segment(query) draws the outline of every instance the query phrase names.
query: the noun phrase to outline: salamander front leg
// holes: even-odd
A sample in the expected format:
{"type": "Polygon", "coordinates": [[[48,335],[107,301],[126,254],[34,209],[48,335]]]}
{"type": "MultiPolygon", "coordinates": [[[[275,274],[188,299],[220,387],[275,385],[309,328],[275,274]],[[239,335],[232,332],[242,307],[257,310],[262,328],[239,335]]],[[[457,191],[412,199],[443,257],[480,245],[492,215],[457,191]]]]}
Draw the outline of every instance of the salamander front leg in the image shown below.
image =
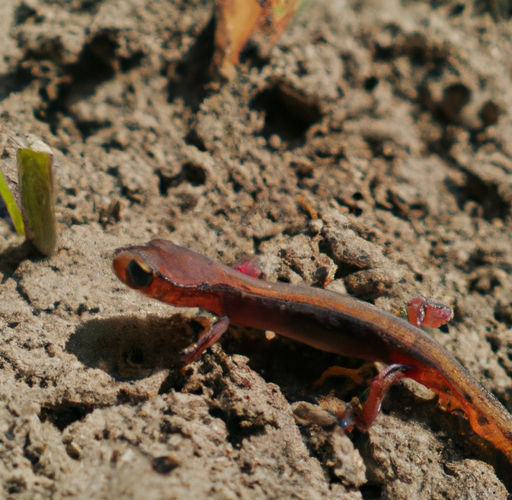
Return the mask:
{"type": "Polygon", "coordinates": [[[362,397],[350,403],[339,419],[340,426],[346,429],[351,430],[354,426],[363,431],[367,431],[371,427],[377,416],[384,398],[387,392],[392,385],[405,377],[404,372],[411,367],[403,365],[395,364],[385,367],[371,382],[369,387],[365,392],[362,397]],[[362,398],[365,401],[361,402],[362,398]]]}
{"type": "Polygon", "coordinates": [[[181,359],[186,365],[198,359],[205,350],[221,338],[224,333],[229,329],[229,319],[226,317],[222,317],[210,325],[209,329],[203,332],[196,343],[190,346],[182,351],[181,359]]]}

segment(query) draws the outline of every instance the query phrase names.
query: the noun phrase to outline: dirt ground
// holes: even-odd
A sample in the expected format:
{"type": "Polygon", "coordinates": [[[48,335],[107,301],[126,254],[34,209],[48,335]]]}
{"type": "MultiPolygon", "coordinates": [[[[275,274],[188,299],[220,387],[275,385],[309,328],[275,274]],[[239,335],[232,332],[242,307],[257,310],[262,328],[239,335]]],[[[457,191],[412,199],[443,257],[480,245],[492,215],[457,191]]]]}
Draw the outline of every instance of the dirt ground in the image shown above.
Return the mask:
{"type": "Polygon", "coordinates": [[[56,254],[48,259],[24,256],[22,243],[5,220],[0,222],[0,497],[8,499],[340,499],[507,499],[512,491],[512,466],[472,432],[465,419],[441,412],[430,392],[411,382],[392,388],[372,430],[345,435],[340,428],[296,422],[291,405],[314,403],[333,392],[347,401],[365,389],[338,378],[314,390],[311,383],[330,365],[358,366],[354,362],[290,342],[234,327],[224,340],[181,373],[178,354],[198,333],[197,310],[176,309],[147,300],[122,285],[111,272],[111,258],[116,247],[167,237],[229,265],[252,253],[260,255],[270,279],[313,284],[320,268],[337,269],[331,288],[353,294],[396,313],[416,294],[438,298],[456,311],[449,328],[430,333],[512,412],[512,88],[512,7],[508,1],[312,0],[270,52],[249,44],[232,83],[217,83],[207,72],[213,51],[213,0],[15,0],[0,2],[0,139],[3,149],[9,136],[34,134],[53,148],[58,186],[57,212],[60,234],[56,254]]]}

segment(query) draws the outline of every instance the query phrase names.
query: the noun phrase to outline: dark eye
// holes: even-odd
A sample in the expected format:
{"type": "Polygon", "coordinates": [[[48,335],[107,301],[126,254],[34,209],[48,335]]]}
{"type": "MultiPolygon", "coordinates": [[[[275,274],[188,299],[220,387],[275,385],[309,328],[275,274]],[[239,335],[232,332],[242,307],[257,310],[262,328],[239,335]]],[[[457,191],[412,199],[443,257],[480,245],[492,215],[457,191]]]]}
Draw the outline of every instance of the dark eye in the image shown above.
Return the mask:
{"type": "Polygon", "coordinates": [[[153,279],[153,273],[147,267],[135,260],[132,260],[128,265],[126,271],[126,275],[132,286],[138,288],[148,286],[152,283],[153,279]]]}

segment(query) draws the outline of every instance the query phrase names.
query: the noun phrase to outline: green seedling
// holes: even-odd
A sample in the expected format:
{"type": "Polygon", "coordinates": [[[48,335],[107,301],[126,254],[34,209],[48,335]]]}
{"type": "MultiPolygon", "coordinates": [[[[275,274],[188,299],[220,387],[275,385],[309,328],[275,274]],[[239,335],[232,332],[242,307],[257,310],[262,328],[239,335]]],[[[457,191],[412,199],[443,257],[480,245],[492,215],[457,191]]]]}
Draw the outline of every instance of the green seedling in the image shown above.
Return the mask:
{"type": "Polygon", "coordinates": [[[24,236],[25,234],[25,229],[23,220],[21,212],[19,208],[13,195],[9,189],[7,182],[0,170],[0,195],[5,205],[10,216],[16,231],[19,235],[24,236]]]}
{"type": "Polygon", "coordinates": [[[39,252],[47,256],[53,253],[57,239],[57,233],[55,211],[55,199],[52,170],[53,156],[46,152],[40,152],[25,148],[19,148],[16,154],[19,177],[20,198],[25,227],[25,234],[39,252]]]}
{"type": "Polygon", "coordinates": [[[19,135],[16,139],[9,136],[4,144],[4,152],[0,162],[0,196],[6,207],[17,233],[24,237],[41,253],[47,256],[53,253],[57,238],[57,230],[54,204],[55,194],[53,183],[53,155],[50,148],[39,140],[31,141],[19,135]]]}

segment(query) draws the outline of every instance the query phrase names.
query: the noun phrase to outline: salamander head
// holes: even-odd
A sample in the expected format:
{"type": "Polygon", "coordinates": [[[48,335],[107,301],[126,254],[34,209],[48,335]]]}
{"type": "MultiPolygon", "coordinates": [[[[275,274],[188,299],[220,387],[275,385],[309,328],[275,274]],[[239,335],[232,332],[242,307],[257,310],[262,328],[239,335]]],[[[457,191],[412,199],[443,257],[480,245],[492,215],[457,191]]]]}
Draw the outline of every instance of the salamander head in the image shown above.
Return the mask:
{"type": "Polygon", "coordinates": [[[162,300],[162,293],[170,294],[174,288],[177,294],[184,293],[185,289],[192,290],[204,285],[221,283],[224,275],[224,266],[215,262],[204,256],[170,241],[160,239],[156,239],[143,246],[135,246],[117,249],[113,261],[113,267],[116,274],[123,283],[148,295],[162,300]]]}

